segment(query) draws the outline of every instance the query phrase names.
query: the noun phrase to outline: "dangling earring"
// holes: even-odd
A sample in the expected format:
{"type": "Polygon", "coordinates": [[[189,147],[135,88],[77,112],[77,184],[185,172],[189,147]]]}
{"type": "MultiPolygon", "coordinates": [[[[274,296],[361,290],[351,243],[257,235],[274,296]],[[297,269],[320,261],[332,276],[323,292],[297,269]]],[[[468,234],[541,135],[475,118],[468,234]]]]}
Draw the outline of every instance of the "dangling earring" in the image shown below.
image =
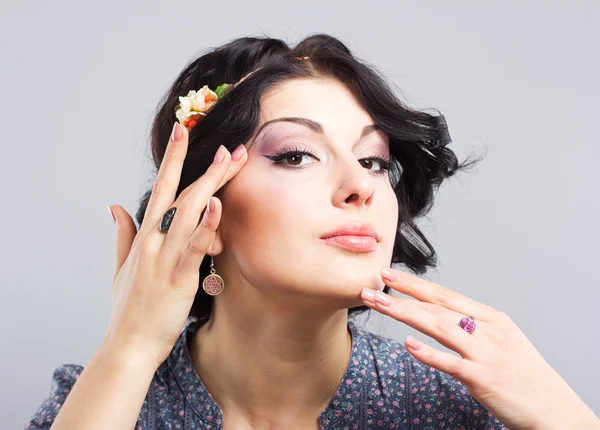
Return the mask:
{"type": "Polygon", "coordinates": [[[211,274],[206,277],[203,282],[203,288],[206,293],[213,296],[220,294],[224,288],[224,282],[222,278],[217,274],[214,268],[213,252],[211,246],[211,259],[210,270],[211,274]]]}

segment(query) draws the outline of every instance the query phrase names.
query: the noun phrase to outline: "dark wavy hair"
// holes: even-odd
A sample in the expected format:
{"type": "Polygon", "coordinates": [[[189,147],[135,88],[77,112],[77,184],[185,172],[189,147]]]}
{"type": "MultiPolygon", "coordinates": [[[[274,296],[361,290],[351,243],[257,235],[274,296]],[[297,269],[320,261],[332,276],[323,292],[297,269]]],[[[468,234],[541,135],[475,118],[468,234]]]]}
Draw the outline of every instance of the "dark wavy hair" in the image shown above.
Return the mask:
{"type": "MultiPolygon", "coordinates": [[[[151,145],[153,161],[157,172],[163,158],[173,125],[178,98],[207,84],[211,90],[224,83],[235,83],[250,72],[255,71],[234,89],[228,92],[190,132],[188,150],[183,166],[177,195],[206,172],[219,145],[223,144],[230,151],[252,138],[259,124],[261,95],[276,85],[289,79],[331,77],[345,84],[375,121],[388,134],[391,160],[390,180],[398,201],[399,219],[391,263],[404,265],[417,274],[424,273],[428,267],[435,267],[437,258],[434,248],[415,224],[415,219],[426,214],[432,206],[434,193],[444,179],[479,160],[459,163],[454,152],[446,147],[451,141],[443,114],[435,115],[409,108],[395,96],[391,86],[375,69],[359,59],[337,38],[324,34],[314,34],[299,42],[293,49],[280,39],[264,37],[244,37],[233,40],[200,56],[185,66],[160,102],[151,128],[151,145]],[[310,57],[307,62],[297,57],[310,57]]],[[[189,314],[202,322],[209,319],[214,299],[199,289],[189,314]]],[[[152,190],[151,186],[141,198],[135,218],[140,227],[152,190]]],[[[200,281],[209,274],[210,258],[204,258],[200,268],[200,281]]],[[[354,317],[370,309],[365,305],[349,309],[349,317],[354,317]]],[[[389,292],[390,288],[386,286],[383,291],[389,292]]]]}

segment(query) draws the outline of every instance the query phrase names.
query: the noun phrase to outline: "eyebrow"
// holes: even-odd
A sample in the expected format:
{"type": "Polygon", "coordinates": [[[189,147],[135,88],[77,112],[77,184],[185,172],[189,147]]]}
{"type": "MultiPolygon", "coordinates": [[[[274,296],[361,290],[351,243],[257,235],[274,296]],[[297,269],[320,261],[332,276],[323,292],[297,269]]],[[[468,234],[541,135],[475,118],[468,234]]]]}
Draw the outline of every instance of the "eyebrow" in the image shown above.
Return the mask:
{"type": "MultiPolygon", "coordinates": [[[[301,125],[307,127],[314,132],[321,134],[324,134],[324,128],[321,123],[307,118],[301,117],[280,117],[282,118],[277,118],[267,121],[261,125],[256,134],[255,140],[259,136],[262,130],[269,125],[278,122],[289,122],[301,125]]],[[[371,133],[378,130],[380,131],[384,131],[382,127],[376,124],[372,124],[364,127],[361,133],[360,138],[362,138],[371,133]]]]}

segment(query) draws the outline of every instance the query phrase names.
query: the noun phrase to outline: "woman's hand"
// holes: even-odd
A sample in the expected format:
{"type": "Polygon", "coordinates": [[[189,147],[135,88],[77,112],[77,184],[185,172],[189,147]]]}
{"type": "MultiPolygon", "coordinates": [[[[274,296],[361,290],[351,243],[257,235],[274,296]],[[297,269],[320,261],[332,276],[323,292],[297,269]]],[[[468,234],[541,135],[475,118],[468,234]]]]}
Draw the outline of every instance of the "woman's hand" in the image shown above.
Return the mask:
{"type": "Polygon", "coordinates": [[[417,299],[393,297],[380,291],[365,288],[362,293],[363,301],[367,306],[406,324],[433,338],[446,347],[459,353],[460,357],[436,349],[408,337],[405,346],[416,359],[449,375],[464,383],[471,395],[506,426],[512,430],[525,429],[600,429],[600,421],[559,375],[543,358],[509,316],[502,312],[439,285],[409,274],[385,267],[381,274],[386,285],[399,292],[417,299]],[[472,315],[477,327],[470,334],[458,325],[461,319],[472,315]]]}
{"type": "Polygon", "coordinates": [[[188,132],[186,128],[176,123],[159,170],[145,214],[143,222],[138,233],[132,217],[119,205],[112,206],[118,228],[115,275],[113,280],[112,311],[108,329],[100,347],[116,353],[126,355],[126,359],[158,368],[170,353],[187,319],[199,286],[199,271],[200,265],[213,240],[220,220],[222,207],[218,199],[211,196],[240,171],[248,157],[245,148],[242,144],[231,154],[221,145],[211,165],[204,174],[182,192],[174,202],[188,145],[188,132]],[[167,233],[162,233],[159,228],[163,215],[171,207],[178,207],[167,233]],[[201,221],[200,216],[206,205],[210,204],[201,221]]]}

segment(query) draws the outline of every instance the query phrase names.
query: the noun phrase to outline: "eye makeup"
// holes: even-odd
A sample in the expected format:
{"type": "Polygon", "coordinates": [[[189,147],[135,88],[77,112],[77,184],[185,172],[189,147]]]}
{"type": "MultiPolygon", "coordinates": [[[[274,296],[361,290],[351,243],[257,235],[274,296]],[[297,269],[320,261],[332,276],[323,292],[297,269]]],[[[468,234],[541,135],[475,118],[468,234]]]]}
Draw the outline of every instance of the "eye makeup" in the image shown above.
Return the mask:
{"type": "MultiPolygon", "coordinates": [[[[304,150],[297,147],[293,147],[289,148],[285,147],[270,155],[265,155],[265,157],[272,160],[274,165],[280,166],[287,169],[302,169],[301,165],[286,163],[293,158],[297,160],[305,157],[309,157],[318,160],[314,152],[310,150],[304,150]]],[[[374,162],[378,163],[379,168],[373,171],[374,174],[383,174],[389,170],[390,166],[390,160],[379,156],[364,157],[357,161],[361,162],[368,161],[370,166],[374,162]]]]}
{"type": "MultiPolygon", "coordinates": [[[[296,125],[289,127],[278,127],[274,125],[264,133],[258,143],[259,149],[263,156],[271,160],[275,166],[290,170],[299,170],[308,167],[315,162],[319,161],[316,152],[308,147],[308,145],[291,143],[291,141],[297,141],[302,140],[303,135],[309,135],[308,139],[313,140],[322,138],[309,130],[304,130],[296,125]],[[297,130],[276,130],[279,128],[291,128],[297,130]]],[[[386,173],[390,167],[390,157],[389,159],[387,144],[373,144],[373,151],[381,154],[375,154],[356,160],[375,175],[380,175],[386,173]]],[[[366,149],[362,153],[369,153],[366,149]]]]}

